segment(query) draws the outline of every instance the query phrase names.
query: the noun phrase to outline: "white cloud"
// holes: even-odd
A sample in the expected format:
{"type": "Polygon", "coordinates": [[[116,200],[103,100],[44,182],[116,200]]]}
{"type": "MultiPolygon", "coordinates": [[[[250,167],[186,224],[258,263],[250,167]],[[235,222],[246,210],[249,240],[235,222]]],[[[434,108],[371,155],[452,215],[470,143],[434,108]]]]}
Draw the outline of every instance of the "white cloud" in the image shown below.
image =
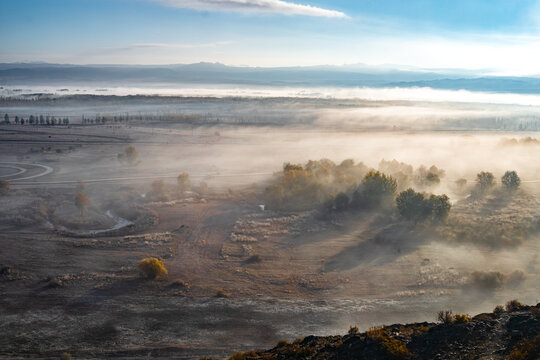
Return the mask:
{"type": "Polygon", "coordinates": [[[153,0],[153,1],[167,6],[200,10],[229,11],[266,13],[275,13],[287,15],[298,15],[335,18],[349,18],[346,14],[342,12],[308,5],[299,4],[281,0],[153,0]]]}
{"type": "Polygon", "coordinates": [[[232,43],[231,41],[222,41],[218,42],[207,43],[195,44],[178,44],[156,43],[140,43],[132,44],[124,49],[155,48],[176,49],[185,49],[206,48],[210,48],[224,45],[228,45],[232,43]]]}

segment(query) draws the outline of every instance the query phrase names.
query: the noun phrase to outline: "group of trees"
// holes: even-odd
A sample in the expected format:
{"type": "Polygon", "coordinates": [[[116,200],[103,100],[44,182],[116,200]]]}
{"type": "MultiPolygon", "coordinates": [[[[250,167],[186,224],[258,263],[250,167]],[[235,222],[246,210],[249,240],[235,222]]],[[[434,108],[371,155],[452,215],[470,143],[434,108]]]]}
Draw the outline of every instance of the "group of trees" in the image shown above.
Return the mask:
{"type": "MultiPolygon", "coordinates": [[[[428,168],[421,166],[415,170],[411,165],[392,161],[381,161],[378,169],[384,169],[390,173],[368,169],[363,163],[355,164],[353,160],[346,160],[338,165],[327,159],[316,161],[310,161],[304,165],[285,163],[277,182],[267,187],[264,193],[264,198],[268,209],[281,210],[307,210],[321,207],[327,211],[361,210],[372,209],[389,209],[395,207],[403,218],[416,224],[423,222],[437,223],[445,221],[452,207],[448,196],[422,193],[404,185],[413,184],[421,190],[440,183],[446,172],[434,166],[428,168]]],[[[485,194],[495,186],[495,176],[489,172],[480,172],[477,176],[474,191],[479,194],[485,194]]],[[[521,180],[515,171],[507,171],[501,178],[501,183],[506,191],[514,191],[519,188],[521,180]]],[[[458,186],[464,187],[467,180],[458,180],[458,186]]]]}
{"type": "MultiPolygon", "coordinates": [[[[372,209],[390,209],[396,206],[400,214],[406,219],[417,223],[423,221],[439,222],[445,220],[449,213],[451,206],[448,196],[444,195],[427,195],[417,192],[410,188],[397,195],[398,182],[394,177],[380,171],[370,170],[363,164],[356,164],[351,160],[347,160],[338,165],[327,159],[317,161],[310,161],[304,166],[296,164],[285,163],[278,182],[266,188],[264,195],[267,209],[288,210],[307,210],[319,207],[327,211],[343,211],[347,210],[358,211],[372,209]]],[[[382,167],[388,169],[392,166],[404,175],[413,174],[412,181],[416,182],[422,179],[422,183],[430,182],[436,182],[445,172],[434,167],[429,169],[422,167],[414,171],[405,164],[394,162],[385,162],[382,167]]]]}
{"type": "MultiPolygon", "coordinates": [[[[478,173],[476,179],[476,185],[472,192],[476,195],[484,195],[494,188],[496,184],[495,181],[495,176],[490,172],[483,172],[478,173]]],[[[501,178],[501,183],[504,189],[510,192],[517,190],[521,184],[521,180],[516,171],[506,171],[504,175],[501,178]]]]}
{"type": "MultiPolygon", "coordinates": [[[[151,189],[149,193],[149,197],[154,200],[165,200],[169,198],[170,192],[168,193],[166,190],[165,183],[163,179],[157,179],[151,182],[151,189]]],[[[184,173],[178,174],[176,186],[176,196],[180,197],[184,196],[184,193],[191,190],[191,181],[188,173],[184,173]]],[[[202,188],[206,185],[205,184],[201,182],[201,192],[206,191],[202,188]]]]}
{"type": "Polygon", "coordinates": [[[92,118],[88,118],[83,115],[81,121],[82,125],[98,125],[112,123],[127,123],[130,119],[130,117],[127,113],[126,115],[110,116],[106,116],[96,115],[96,116],[92,118]]]}
{"type": "Polygon", "coordinates": [[[136,165],[138,162],[139,156],[137,151],[135,147],[133,146],[129,146],[125,148],[123,153],[118,153],[117,157],[120,162],[125,163],[129,165],[136,165]]]}
{"type": "Polygon", "coordinates": [[[424,221],[439,222],[444,221],[447,217],[451,208],[451,204],[447,195],[434,195],[432,194],[428,196],[415,191],[411,187],[398,195],[396,199],[396,205],[400,215],[406,219],[415,223],[415,224],[424,221]]]}
{"type": "Polygon", "coordinates": [[[437,186],[445,175],[445,171],[433,165],[428,168],[426,166],[422,165],[415,170],[412,165],[396,161],[395,159],[391,161],[383,160],[379,163],[378,170],[392,177],[396,180],[398,187],[398,191],[404,190],[413,185],[418,188],[427,189],[437,186]]]}
{"type": "Polygon", "coordinates": [[[75,206],[79,209],[81,215],[81,219],[85,214],[86,216],[88,205],[89,207],[92,203],[92,202],[86,193],[84,193],[86,186],[83,182],[79,181],[77,184],[77,194],[76,194],[74,202],[75,202],[75,206]]]}
{"type": "MultiPolygon", "coordinates": [[[[47,125],[51,126],[58,125],[69,125],[69,118],[67,117],[61,118],[57,118],[53,116],[47,116],[41,115],[37,116],[31,115],[26,119],[23,117],[15,116],[13,119],[14,124],[19,125],[26,125],[24,124],[33,125],[47,125]]],[[[4,124],[11,124],[11,119],[7,112],[4,116],[4,124]]]]}
{"type": "Polygon", "coordinates": [[[267,187],[264,193],[264,197],[266,204],[269,209],[289,210],[305,210],[314,208],[328,201],[336,194],[348,192],[352,192],[357,188],[360,181],[369,169],[362,163],[356,164],[350,158],[338,165],[327,159],[323,159],[318,161],[310,161],[303,165],[286,163],[276,183],[267,187]]]}

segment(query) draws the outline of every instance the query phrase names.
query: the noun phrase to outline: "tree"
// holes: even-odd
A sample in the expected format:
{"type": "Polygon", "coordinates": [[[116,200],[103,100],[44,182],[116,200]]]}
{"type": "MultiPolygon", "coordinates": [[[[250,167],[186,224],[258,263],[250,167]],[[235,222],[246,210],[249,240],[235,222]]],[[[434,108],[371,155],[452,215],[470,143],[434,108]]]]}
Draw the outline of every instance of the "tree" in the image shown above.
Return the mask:
{"type": "Polygon", "coordinates": [[[181,173],[177,178],[177,182],[178,192],[183,193],[191,190],[191,184],[189,176],[189,174],[185,173],[181,173]]]}
{"type": "Polygon", "coordinates": [[[265,204],[267,208],[273,210],[281,208],[285,198],[284,189],[281,185],[277,184],[269,185],[265,190],[263,197],[265,200],[265,204]]]}
{"type": "Polygon", "coordinates": [[[402,216],[408,220],[417,223],[428,219],[432,222],[439,222],[444,221],[447,217],[451,208],[451,204],[447,195],[431,195],[427,199],[424,194],[419,193],[410,188],[399,194],[396,200],[397,209],[402,216]]]}
{"type": "Polygon", "coordinates": [[[483,171],[477,174],[477,178],[476,180],[478,189],[482,192],[485,192],[490,189],[494,186],[494,175],[490,172],[483,172],[483,171]]]}
{"type": "Polygon", "coordinates": [[[75,203],[76,207],[80,210],[81,214],[81,218],[86,213],[87,209],[88,206],[92,204],[92,203],[88,196],[82,192],[78,192],[75,198],[75,203]]]}
{"type": "Polygon", "coordinates": [[[335,198],[334,199],[334,206],[337,211],[342,211],[346,209],[349,206],[350,200],[348,196],[344,193],[342,192],[338,194],[337,194],[335,198]]]}
{"type": "Polygon", "coordinates": [[[430,209],[429,205],[425,199],[423,194],[419,193],[415,191],[411,188],[410,188],[400,193],[397,197],[396,202],[397,208],[400,214],[406,219],[415,223],[425,220],[430,214],[430,209]]]}
{"type": "Polygon", "coordinates": [[[3,179],[0,179],[0,195],[4,195],[8,193],[10,187],[10,183],[7,181],[3,179]]]}
{"type": "Polygon", "coordinates": [[[516,172],[517,171],[506,171],[504,175],[502,176],[501,181],[504,186],[507,190],[512,191],[517,190],[517,188],[519,188],[521,180],[520,179],[516,172]]]}
{"type": "Polygon", "coordinates": [[[369,205],[382,205],[393,200],[397,187],[396,181],[390,176],[388,176],[378,171],[373,171],[373,170],[367,173],[362,181],[364,187],[363,191],[364,197],[369,205]]]}
{"type": "Polygon", "coordinates": [[[137,162],[138,158],[138,154],[136,148],[133,146],[128,146],[125,150],[125,155],[126,159],[129,164],[134,164],[137,162]]]}
{"type": "Polygon", "coordinates": [[[15,124],[19,124],[19,117],[17,116],[15,116],[15,124]]]}
{"type": "Polygon", "coordinates": [[[427,201],[430,212],[431,222],[440,222],[446,220],[450,211],[451,207],[450,199],[447,195],[443,194],[444,195],[431,195],[427,201]]]}
{"type": "Polygon", "coordinates": [[[151,185],[152,193],[155,195],[159,195],[163,193],[164,187],[164,181],[161,179],[156,179],[158,180],[154,180],[151,185]]]}
{"type": "Polygon", "coordinates": [[[8,116],[7,112],[4,117],[4,123],[6,124],[10,124],[9,114],[8,116]]]}
{"type": "Polygon", "coordinates": [[[78,181],[76,187],[78,192],[83,192],[86,188],[86,184],[82,181],[78,181]]]}
{"type": "Polygon", "coordinates": [[[140,261],[137,266],[140,272],[141,276],[146,278],[153,279],[160,277],[166,277],[168,274],[168,272],[163,263],[163,262],[156,258],[151,257],[149,258],[145,258],[140,261]]]}

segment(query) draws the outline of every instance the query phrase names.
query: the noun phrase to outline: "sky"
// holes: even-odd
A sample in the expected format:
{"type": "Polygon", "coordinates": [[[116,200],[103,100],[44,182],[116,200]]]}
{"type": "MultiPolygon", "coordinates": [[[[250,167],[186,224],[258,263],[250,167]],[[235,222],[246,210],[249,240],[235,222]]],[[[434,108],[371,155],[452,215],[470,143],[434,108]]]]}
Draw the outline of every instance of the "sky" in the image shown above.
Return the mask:
{"type": "Polygon", "coordinates": [[[435,69],[467,69],[505,75],[540,75],[540,0],[333,0],[22,0],[0,0],[0,62],[39,62],[82,64],[170,64],[205,62],[220,62],[228,65],[265,67],[356,64],[381,65],[435,69]]]}

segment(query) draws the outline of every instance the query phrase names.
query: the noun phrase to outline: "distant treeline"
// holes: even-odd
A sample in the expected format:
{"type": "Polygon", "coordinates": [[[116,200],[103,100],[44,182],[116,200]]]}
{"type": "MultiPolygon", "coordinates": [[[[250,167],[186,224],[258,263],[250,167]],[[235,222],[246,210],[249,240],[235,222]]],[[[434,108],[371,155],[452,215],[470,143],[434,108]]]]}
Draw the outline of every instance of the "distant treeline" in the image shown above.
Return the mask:
{"type": "Polygon", "coordinates": [[[12,118],[6,113],[4,116],[4,124],[11,125],[9,124],[23,125],[27,124],[28,125],[47,125],[51,126],[58,125],[69,125],[70,121],[68,117],[58,117],[46,115],[47,116],[41,115],[31,115],[26,118],[17,115],[12,118]]]}

